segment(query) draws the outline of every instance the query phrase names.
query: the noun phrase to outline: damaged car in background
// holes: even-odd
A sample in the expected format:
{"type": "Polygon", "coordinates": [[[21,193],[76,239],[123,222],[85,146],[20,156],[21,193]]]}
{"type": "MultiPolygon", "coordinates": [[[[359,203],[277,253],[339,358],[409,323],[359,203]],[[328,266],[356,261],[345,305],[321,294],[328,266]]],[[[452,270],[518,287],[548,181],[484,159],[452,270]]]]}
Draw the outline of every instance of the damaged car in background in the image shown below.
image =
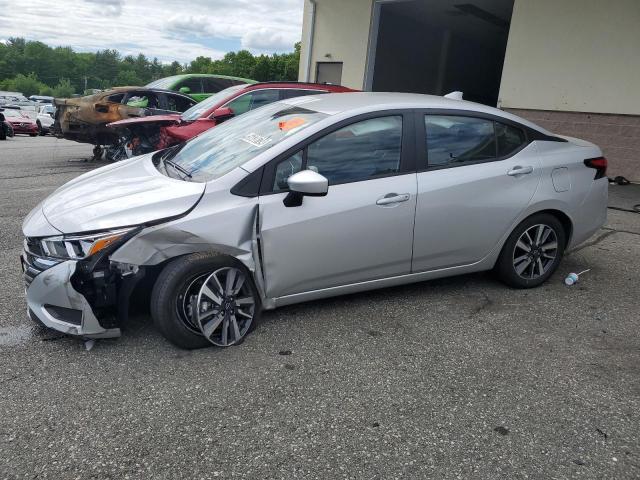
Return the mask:
{"type": "Polygon", "coordinates": [[[159,89],[136,87],[119,87],[92,95],[77,98],[65,99],[55,99],[54,103],[57,108],[55,116],[55,121],[51,129],[52,133],[59,138],[95,145],[93,155],[97,158],[102,157],[103,147],[117,142],[118,138],[112,129],[107,128],[106,124],[122,119],[144,117],[152,115],[171,114],[181,113],[197,103],[193,98],[176,92],[159,89]]]}
{"type": "Polygon", "coordinates": [[[165,148],[186,141],[223,122],[257,108],[280,100],[302,96],[329,93],[353,92],[354,90],[336,85],[295,82],[265,82],[259,83],[237,85],[227,88],[204,100],[180,115],[161,115],[143,118],[133,118],[108,124],[107,127],[114,129],[119,138],[110,155],[111,160],[120,160],[165,148]]]}
{"type": "Polygon", "coordinates": [[[342,93],[295,98],[273,103],[237,117],[182,144],[85,173],[58,189],[30,213],[22,225],[25,238],[22,258],[29,316],[49,327],[69,334],[97,338],[118,336],[126,323],[129,301],[137,284],[151,291],[150,308],[154,324],[168,340],[183,348],[238,345],[255,326],[262,310],[354,292],[491,269],[511,288],[533,288],[547,281],[557,268],[565,250],[585,241],[605,223],[607,208],[606,160],[596,145],[574,138],[557,136],[522,118],[484,105],[428,95],[381,93],[342,93]]]}

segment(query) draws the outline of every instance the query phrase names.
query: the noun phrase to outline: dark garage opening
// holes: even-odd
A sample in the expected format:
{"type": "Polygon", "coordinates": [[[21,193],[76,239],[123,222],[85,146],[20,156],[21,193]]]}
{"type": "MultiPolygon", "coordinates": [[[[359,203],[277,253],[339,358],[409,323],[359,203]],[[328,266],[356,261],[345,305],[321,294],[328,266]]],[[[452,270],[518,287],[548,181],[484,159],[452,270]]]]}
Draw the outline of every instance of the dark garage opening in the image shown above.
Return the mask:
{"type": "Polygon", "coordinates": [[[394,91],[424,93],[442,95],[456,90],[463,91],[465,99],[495,106],[497,102],[514,0],[470,0],[457,2],[449,0],[415,0],[380,4],[378,33],[374,56],[372,81],[370,86],[373,91],[394,91]]]}

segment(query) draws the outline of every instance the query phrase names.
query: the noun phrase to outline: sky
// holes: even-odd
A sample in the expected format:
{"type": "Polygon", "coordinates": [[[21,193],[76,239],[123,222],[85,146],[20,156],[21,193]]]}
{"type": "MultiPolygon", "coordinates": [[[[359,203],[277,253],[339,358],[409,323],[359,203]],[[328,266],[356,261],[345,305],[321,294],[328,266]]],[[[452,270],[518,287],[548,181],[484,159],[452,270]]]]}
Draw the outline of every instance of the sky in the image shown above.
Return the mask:
{"type": "Polygon", "coordinates": [[[217,60],[227,52],[247,49],[255,54],[293,51],[293,44],[301,39],[303,0],[54,0],[0,0],[0,42],[12,37],[23,37],[29,40],[39,40],[51,46],[70,46],[78,51],[93,51],[116,48],[122,55],[143,53],[150,58],[156,57],[163,62],[178,61],[182,63],[189,62],[199,56],[207,56],[217,60]]]}

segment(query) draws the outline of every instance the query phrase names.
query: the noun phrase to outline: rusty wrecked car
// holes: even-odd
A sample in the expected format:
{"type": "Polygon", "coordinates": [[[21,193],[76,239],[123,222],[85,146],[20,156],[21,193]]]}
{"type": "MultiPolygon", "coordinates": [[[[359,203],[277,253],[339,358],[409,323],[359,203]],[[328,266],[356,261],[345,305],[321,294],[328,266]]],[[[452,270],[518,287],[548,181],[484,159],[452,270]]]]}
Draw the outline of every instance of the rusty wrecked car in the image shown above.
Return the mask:
{"type": "Polygon", "coordinates": [[[118,87],[99,93],[82,97],[63,99],[57,98],[53,100],[56,107],[55,120],[52,131],[56,137],[84,143],[89,143],[95,146],[93,154],[97,157],[102,155],[102,146],[109,145],[117,142],[118,138],[112,129],[107,128],[106,124],[120,120],[153,115],[182,113],[197,103],[194,99],[187,95],[167,90],[141,87],[118,87]]]}

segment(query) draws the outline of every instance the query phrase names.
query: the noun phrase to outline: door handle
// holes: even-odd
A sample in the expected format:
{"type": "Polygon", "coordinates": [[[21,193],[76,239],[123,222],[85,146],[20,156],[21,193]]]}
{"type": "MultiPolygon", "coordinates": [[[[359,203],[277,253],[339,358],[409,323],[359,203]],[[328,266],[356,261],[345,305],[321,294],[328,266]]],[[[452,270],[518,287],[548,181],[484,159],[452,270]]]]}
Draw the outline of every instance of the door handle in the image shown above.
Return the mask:
{"type": "Polygon", "coordinates": [[[529,174],[533,172],[533,167],[531,166],[524,166],[526,167],[519,166],[515,166],[515,167],[507,172],[507,175],[512,176],[516,176],[520,175],[529,174]]]}
{"type": "Polygon", "coordinates": [[[383,206],[408,201],[411,195],[407,193],[403,194],[389,193],[384,196],[376,201],[376,204],[383,206]]]}

